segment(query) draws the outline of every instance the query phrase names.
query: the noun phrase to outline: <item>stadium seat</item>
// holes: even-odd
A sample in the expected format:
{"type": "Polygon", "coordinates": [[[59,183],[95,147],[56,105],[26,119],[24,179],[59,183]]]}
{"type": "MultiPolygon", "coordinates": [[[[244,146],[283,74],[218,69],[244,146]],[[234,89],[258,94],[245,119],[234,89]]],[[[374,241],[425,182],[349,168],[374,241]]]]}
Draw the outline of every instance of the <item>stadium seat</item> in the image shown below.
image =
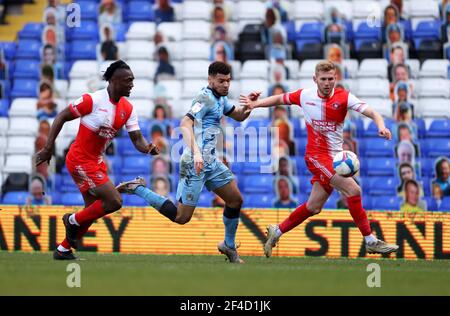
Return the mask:
{"type": "Polygon", "coordinates": [[[402,200],[400,197],[396,196],[388,195],[389,196],[375,197],[371,197],[370,199],[371,209],[376,210],[388,210],[399,211],[402,200]]]}
{"type": "MultiPolygon", "coordinates": [[[[366,148],[363,148],[363,146],[360,146],[360,152],[363,152],[361,156],[374,157],[393,157],[394,155],[394,145],[392,141],[384,140],[386,139],[376,138],[365,138],[364,141],[365,142],[371,146],[366,146],[366,148]]],[[[363,144],[360,141],[359,144],[363,144]]]]}
{"type": "Polygon", "coordinates": [[[410,1],[409,5],[410,11],[410,17],[413,18],[429,18],[438,19],[439,17],[439,10],[438,5],[436,1],[411,0],[410,1]]]}
{"type": "Polygon", "coordinates": [[[358,88],[357,95],[362,98],[369,97],[375,97],[387,99],[389,96],[389,82],[387,79],[373,78],[358,79],[358,88]]]}
{"type": "Polygon", "coordinates": [[[82,206],[84,205],[84,201],[82,196],[81,193],[77,192],[68,192],[70,193],[65,193],[61,195],[61,200],[64,205],[82,206]]]}
{"type": "Polygon", "coordinates": [[[153,59],[153,55],[155,51],[155,45],[153,42],[147,41],[131,41],[131,40],[126,42],[126,54],[128,61],[133,60],[151,60],[153,59]]]}
{"type": "Polygon", "coordinates": [[[406,59],[405,62],[405,64],[409,67],[410,71],[410,76],[413,78],[418,78],[420,73],[420,61],[416,59],[406,59]]]}
{"type": "Polygon", "coordinates": [[[30,40],[36,40],[40,41],[42,35],[43,25],[42,23],[26,23],[22,29],[22,30],[18,32],[18,36],[19,40],[29,39],[30,40]]]}
{"type": "Polygon", "coordinates": [[[352,20],[353,16],[353,9],[352,2],[347,0],[324,0],[324,11],[325,13],[330,12],[331,8],[335,8],[348,20],[352,20]]]}
{"type": "Polygon", "coordinates": [[[302,193],[308,195],[310,194],[312,190],[311,177],[312,176],[300,176],[299,179],[299,189],[300,193],[302,193]]]}
{"type": "Polygon", "coordinates": [[[373,77],[385,79],[387,76],[388,63],[386,59],[364,59],[361,63],[359,67],[358,76],[360,78],[367,78],[365,77],[373,78],[373,77]]]}
{"type": "Polygon", "coordinates": [[[144,79],[135,79],[133,83],[134,85],[130,95],[130,98],[137,98],[135,99],[142,98],[153,98],[154,94],[154,86],[153,81],[144,79]]]}
{"type": "Polygon", "coordinates": [[[38,100],[35,98],[17,98],[15,99],[14,99],[11,105],[9,112],[9,116],[12,117],[17,117],[21,116],[30,117],[36,118],[37,113],[37,109],[36,105],[38,100]]]}
{"type": "Polygon", "coordinates": [[[188,40],[180,42],[183,48],[182,51],[182,56],[183,60],[198,59],[205,60],[209,60],[210,54],[210,45],[209,43],[205,41],[195,40],[188,40]]]}
{"type": "Polygon", "coordinates": [[[158,23],[157,30],[158,31],[164,34],[164,35],[168,41],[173,41],[177,42],[182,40],[183,30],[183,24],[179,22],[163,22],[159,24],[158,23]]]}
{"type": "MultiPolygon", "coordinates": [[[[238,21],[249,20],[257,21],[258,20],[262,22],[265,15],[266,8],[263,2],[259,1],[239,1],[237,4],[237,17],[238,21]]],[[[185,1],[185,7],[187,3],[185,1]]]]}
{"type": "Polygon", "coordinates": [[[265,60],[247,60],[242,64],[242,68],[241,79],[257,78],[262,79],[267,79],[269,70],[269,61],[265,60]]]}
{"type": "Polygon", "coordinates": [[[193,2],[184,1],[183,4],[183,8],[182,12],[183,20],[205,20],[209,21],[211,17],[212,5],[206,1],[191,1],[193,2]]]}
{"type": "Polygon", "coordinates": [[[182,86],[181,81],[179,80],[160,80],[157,85],[165,90],[165,94],[168,100],[177,100],[181,98],[182,86]]]}
{"type": "MultiPolygon", "coordinates": [[[[0,102],[0,120],[3,122],[3,118],[8,117],[9,115],[9,99],[1,99],[0,102]]],[[[0,135],[2,134],[3,130],[4,129],[0,128],[0,135]]],[[[0,123],[3,124],[5,124],[4,123],[0,123]]]]}
{"type": "Polygon", "coordinates": [[[423,150],[424,145],[426,146],[426,150],[428,154],[428,157],[435,158],[433,157],[445,156],[450,157],[450,139],[442,138],[433,138],[431,139],[426,139],[424,143],[421,143],[421,149],[423,150]]]}
{"type": "Polygon", "coordinates": [[[123,198],[123,205],[125,206],[144,207],[148,206],[148,203],[142,198],[136,195],[124,195],[123,198]]]}
{"type": "Polygon", "coordinates": [[[99,28],[98,24],[94,21],[90,20],[81,19],[81,22],[80,27],[74,27],[70,28],[71,31],[70,36],[71,40],[93,40],[98,41],[99,36],[99,28]]]}
{"type": "Polygon", "coordinates": [[[33,59],[40,60],[41,56],[41,42],[37,40],[19,40],[16,54],[16,58],[25,59],[33,59]]]}
{"type": "Polygon", "coordinates": [[[72,79],[70,82],[69,88],[67,94],[67,95],[70,100],[71,101],[76,99],[80,97],[88,91],[89,91],[87,85],[87,80],[85,79],[72,79]]]}
{"type": "Polygon", "coordinates": [[[14,81],[13,88],[11,93],[11,97],[14,98],[18,98],[22,97],[26,98],[28,97],[33,98],[37,97],[38,93],[38,81],[34,79],[15,79],[14,81]]]}
{"type": "Polygon", "coordinates": [[[396,162],[395,158],[365,158],[361,160],[361,170],[365,176],[385,176],[392,177],[396,176],[397,171],[396,170],[396,162]]]}
{"type": "Polygon", "coordinates": [[[148,60],[130,60],[128,63],[136,79],[148,79],[153,80],[156,70],[157,66],[156,62],[148,60]]]}
{"type": "Polygon", "coordinates": [[[156,24],[153,22],[146,22],[140,21],[142,22],[135,22],[131,23],[125,36],[127,41],[128,40],[147,41],[152,41],[156,32],[156,24]]]}
{"type": "Polygon", "coordinates": [[[82,15],[82,20],[90,20],[95,21],[97,20],[99,11],[98,10],[98,3],[95,1],[77,1],[77,3],[80,7],[80,11],[82,15]]]}
{"type": "Polygon", "coordinates": [[[14,72],[14,78],[40,79],[40,63],[38,60],[32,59],[17,59],[16,62],[14,72]]]}
{"type": "Polygon", "coordinates": [[[73,64],[69,73],[69,78],[72,79],[86,79],[93,75],[96,75],[98,72],[97,68],[98,66],[97,62],[92,60],[77,60],[73,64]]]}
{"type": "Polygon", "coordinates": [[[257,79],[241,79],[240,84],[241,90],[241,94],[247,95],[248,94],[253,91],[262,91],[261,97],[266,97],[269,85],[268,81],[267,80],[257,79]]]}
{"type": "Polygon", "coordinates": [[[297,0],[294,4],[295,9],[293,13],[293,18],[296,20],[308,20],[306,21],[316,20],[320,21],[323,20],[324,14],[324,8],[322,2],[302,0],[301,1],[297,0]]]}
{"type": "Polygon", "coordinates": [[[436,137],[445,137],[449,138],[450,136],[450,119],[434,119],[431,123],[429,127],[426,131],[426,136],[427,138],[436,137]]]}
{"type": "Polygon", "coordinates": [[[182,100],[183,107],[182,107],[178,109],[182,110],[183,115],[188,112],[184,110],[189,110],[192,104],[192,99],[204,86],[205,88],[205,81],[203,80],[197,79],[191,80],[185,80],[183,81],[182,94],[182,98],[184,98],[187,100],[182,100]]]}
{"type": "MultiPolygon", "coordinates": [[[[140,155],[138,156],[125,156],[123,159],[123,165],[121,171],[123,175],[146,175],[150,173],[151,169],[151,158],[148,156],[140,155]]],[[[124,151],[123,154],[126,155],[132,153],[130,152],[124,151]]],[[[137,153],[136,149],[134,149],[133,154],[137,153]]],[[[130,144],[132,142],[129,140],[130,144]]]]}
{"type": "Polygon", "coordinates": [[[183,27],[182,25],[183,30],[182,37],[185,40],[201,40],[206,41],[210,40],[211,36],[211,23],[205,21],[199,20],[188,20],[183,22],[183,27]]]}
{"type": "Polygon", "coordinates": [[[273,187],[273,176],[271,175],[248,175],[244,177],[244,183],[243,181],[244,191],[246,193],[269,193],[273,192],[274,188],[273,187]]]}
{"type": "Polygon", "coordinates": [[[70,45],[70,53],[69,55],[71,60],[77,60],[81,59],[92,60],[96,60],[97,56],[96,53],[96,49],[97,41],[93,40],[74,40],[70,45]]]}
{"type": "Polygon", "coordinates": [[[27,191],[11,191],[6,193],[3,197],[2,202],[3,204],[16,205],[24,205],[29,194],[27,191]]]}
{"type": "Polygon", "coordinates": [[[208,75],[207,70],[209,66],[210,62],[205,60],[186,60],[183,62],[182,69],[182,78],[185,79],[200,79],[204,80],[207,79],[208,75]]]}
{"type": "Polygon", "coordinates": [[[25,173],[29,175],[31,174],[32,170],[32,165],[31,156],[29,155],[7,155],[5,165],[3,169],[4,174],[5,173],[25,173]]]}
{"type": "Polygon", "coordinates": [[[20,136],[36,136],[38,129],[38,122],[36,118],[26,117],[11,117],[9,120],[9,128],[7,134],[11,136],[11,135],[20,136]]]}
{"type": "Polygon", "coordinates": [[[237,47],[238,54],[239,58],[243,63],[247,60],[265,60],[265,48],[261,41],[259,40],[239,40],[237,47]]]}
{"type": "Polygon", "coordinates": [[[273,204],[275,197],[273,194],[257,194],[253,193],[255,194],[248,194],[244,195],[244,207],[267,208],[273,208],[273,204]]]}
{"type": "MultiPolygon", "coordinates": [[[[378,137],[378,129],[375,123],[371,120],[368,125],[366,129],[364,131],[364,137],[368,138],[373,137],[378,137]]],[[[387,118],[383,121],[385,122],[385,126],[392,131],[397,127],[395,127],[395,123],[391,118],[387,118]]],[[[371,106],[371,103],[367,103],[370,104],[371,106]]]]}
{"type": "Polygon", "coordinates": [[[440,211],[450,212],[450,198],[449,196],[445,196],[447,197],[444,197],[439,206],[438,209],[440,211]]]}
{"type": "Polygon", "coordinates": [[[8,138],[8,146],[6,152],[6,154],[26,154],[31,156],[34,154],[35,150],[35,137],[31,136],[11,136],[9,137],[8,138]]]}
{"type": "Polygon", "coordinates": [[[318,40],[306,40],[300,39],[295,42],[297,54],[296,57],[298,60],[302,61],[315,58],[321,58],[323,55],[323,45],[322,43],[317,41],[318,40]]]}
{"type": "Polygon", "coordinates": [[[388,118],[392,117],[392,103],[390,99],[378,98],[364,98],[364,101],[368,104],[376,111],[381,115],[386,118],[388,118]]]}
{"type": "Polygon", "coordinates": [[[147,1],[133,1],[128,3],[128,5],[125,16],[125,20],[130,21],[128,22],[143,21],[154,21],[154,13],[153,9],[152,4],[147,1]]]}
{"type": "Polygon", "coordinates": [[[448,77],[448,68],[450,64],[450,60],[436,59],[429,59],[424,61],[421,68],[420,72],[420,76],[421,78],[428,77],[436,78],[437,77],[447,79],[448,77]]]}
{"type": "MultiPolygon", "coordinates": [[[[425,98],[421,98],[416,105],[415,110],[415,115],[422,117],[430,117],[441,118],[443,117],[450,118],[450,100],[447,98],[439,98],[427,97],[425,98]]],[[[436,89],[440,89],[437,86],[436,89]]],[[[429,93],[431,92],[426,92],[429,93]]]]}
{"type": "Polygon", "coordinates": [[[197,205],[197,206],[202,207],[211,207],[212,205],[213,196],[210,192],[206,191],[207,192],[201,192],[197,205]]]}
{"type": "Polygon", "coordinates": [[[396,194],[396,189],[399,184],[395,177],[366,177],[362,180],[363,190],[370,195],[391,195],[396,194]]]}
{"type": "Polygon", "coordinates": [[[154,109],[154,105],[152,101],[148,99],[131,99],[130,102],[135,110],[140,120],[142,119],[146,120],[152,118],[152,114],[154,109]]]}

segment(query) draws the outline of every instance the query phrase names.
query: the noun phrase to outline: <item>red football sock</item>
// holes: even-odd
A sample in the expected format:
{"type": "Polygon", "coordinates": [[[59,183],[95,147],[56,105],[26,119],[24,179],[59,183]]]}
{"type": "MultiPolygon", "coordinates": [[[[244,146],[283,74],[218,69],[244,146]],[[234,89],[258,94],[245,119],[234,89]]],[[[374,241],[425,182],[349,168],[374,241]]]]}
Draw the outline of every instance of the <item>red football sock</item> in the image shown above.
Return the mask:
{"type": "Polygon", "coordinates": [[[297,207],[280,225],[279,223],[279,228],[282,233],[285,233],[291,230],[300,224],[309,217],[313,215],[307,208],[305,203],[297,207]]]}
{"type": "Polygon", "coordinates": [[[348,197],[348,205],[351,216],[352,216],[355,223],[359,229],[363,236],[367,236],[371,234],[371,231],[370,224],[367,217],[366,213],[362,206],[361,196],[357,195],[359,196],[356,196],[348,197]]]}
{"type": "Polygon", "coordinates": [[[77,240],[81,239],[86,233],[92,224],[94,222],[88,222],[90,223],[86,223],[82,225],[81,225],[77,233],[77,237],[76,235],[77,240]]]}
{"type": "Polygon", "coordinates": [[[62,243],[60,245],[65,248],[70,250],[71,248],[71,247],[67,240],[65,238],[62,243]]]}
{"type": "Polygon", "coordinates": [[[91,224],[93,221],[106,215],[106,212],[103,207],[102,202],[101,200],[97,200],[89,206],[80,211],[75,214],[75,219],[78,224],[82,227],[88,224],[91,224]]]}

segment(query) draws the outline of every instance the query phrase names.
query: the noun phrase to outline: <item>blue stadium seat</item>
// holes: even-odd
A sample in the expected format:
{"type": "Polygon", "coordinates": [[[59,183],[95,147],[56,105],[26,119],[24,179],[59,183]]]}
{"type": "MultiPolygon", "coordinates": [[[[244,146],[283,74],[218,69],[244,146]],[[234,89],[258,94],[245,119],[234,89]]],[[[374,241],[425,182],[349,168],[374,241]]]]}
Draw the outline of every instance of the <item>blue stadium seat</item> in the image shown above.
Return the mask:
{"type": "Polygon", "coordinates": [[[422,177],[420,180],[421,183],[423,188],[424,194],[426,196],[430,196],[431,194],[431,179],[428,177],[422,177]]]}
{"type": "Polygon", "coordinates": [[[294,156],[296,157],[291,157],[291,159],[295,160],[295,164],[297,172],[298,175],[311,176],[311,174],[305,163],[304,156],[294,156]]]}
{"type": "MultiPolygon", "coordinates": [[[[413,30],[413,38],[415,43],[419,42],[424,39],[431,40],[440,40],[441,38],[441,27],[440,29],[441,24],[440,20],[423,20],[425,21],[420,21],[417,25],[415,30],[413,30]]],[[[416,45],[415,47],[420,47],[416,45]]]]}
{"type": "Polygon", "coordinates": [[[61,201],[63,205],[78,206],[82,206],[84,205],[84,201],[82,196],[81,193],[77,192],[71,192],[69,193],[65,193],[61,195],[61,201]]]}
{"type": "Polygon", "coordinates": [[[135,206],[144,207],[148,206],[148,203],[142,198],[136,195],[123,195],[123,205],[126,206],[135,206]]]}
{"type": "Polygon", "coordinates": [[[131,140],[127,137],[119,137],[115,139],[115,141],[117,146],[116,147],[117,152],[122,155],[135,155],[138,153],[133,144],[131,140]]]}
{"type": "Polygon", "coordinates": [[[124,42],[126,41],[126,37],[125,37],[128,30],[128,24],[124,23],[119,23],[114,25],[115,35],[115,40],[118,42],[124,42]]]}
{"type": "Polygon", "coordinates": [[[361,22],[358,26],[356,31],[354,33],[354,38],[356,49],[359,50],[359,49],[364,42],[368,42],[372,43],[377,42],[377,43],[381,41],[381,27],[377,26],[370,26],[365,22],[361,22]]]}
{"type": "Polygon", "coordinates": [[[245,176],[243,180],[244,192],[247,193],[269,193],[274,191],[273,175],[263,175],[259,174],[261,175],[249,175],[245,176]]]}
{"type": "Polygon", "coordinates": [[[19,40],[16,54],[16,58],[31,59],[35,59],[40,60],[41,58],[41,42],[36,40],[19,40]]]}
{"type": "Polygon", "coordinates": [[[71,176],[69,175],[63,175],[61,179],[61,184],[59,188],[58,188],[60,192],[79,192],[78,186],[75,184],[71,176]]]}
{"type": "Polygon", "coordinates": [[[26,97],[37,97],[38,95],[38,82],[37,80],[29,79],[15,79],[14,82],[13,89],[11,93],[11,97],[13,98],[26,97]]]}
{"type": "Polygon", "coordinates": [[[364,175],[371,176],[388,176],[392,177],[396,175],[396,160],[393,158],[389,158],[366,158],[361,161],[361,170],[364,175]]]}
{"type": "Polygon", "coordinates": [[[426,139],[426,141],[421,143],[421,149],[423,148],[422,146],[425,145],[429,157],[447,156],[448,158],[450,155],[450,139],[445,138],[439,139],[441,138],[437,138],[433,139],[426,139]]]}
{"type": "Polygon", "coordinates": [[[370,195],[392,195],[397,193],[396,189],[399,184],[397,179],[393,177],[366,177],[362,179],[362,184],[364,192],[370,195]]]}
{"type": "Polygon", "coordinates": [[[10,191],[5,194],[2,200],[3,205],[4,204],[17,205],[21,205],[25,204],[27,196],[28,198],[29,193],[26,191],[10,191]]]}
{"type": "Polygon", "coordinates": [[[428,130],[426,132],[426,136],[427,138],[432,137],[450,137],[450,120],[448,119],[436,119],[431,122],[431,123],[428,130]]]}
{"type": "Polygon", "coordinates": [[[18,78],[39,79],[40,77],[40,61],[33,59],[17,59],[16,62],[14,74],[14,78],[18,78]]]}
{"type": "Polygon", "coordinates": [[[1,99],[0,102],[0,117],[8,117],[9,115],[9,105],[10,107],[9,99],[1,99]]]}
{"type": "Polygon", "coordinates": [[[296,39],[299,40],[308,40],[308,41],[320,43],[324,41],[323,39],[324,29],[324,24],[321,22],[306,22],[301,25],[301,27],[296,35],[296,39]]]}
{"type": "Polygon", "coordinates": [[[262,166],[260,162],[244,162],[243,164],[241,173],[246,174],[260,174],[261,170],[261,166],[262,166]]]}
{"type": "Polygon", "coordinates": [[[98,8],[98,4],[94,1],[84,0],[80,0],[76,2],[80,5],[80,11],[82,15],[82,21],[85,20],[92,20],[96,21],[99,14],[98,8]]]}
{"type": "Polygon", "coordinates": [[[433,197],[427,196],[423,198],[425,201],[427,205],[427,210],[430,211],[436,211],[438,210],[438,206],[436,201],[433,197]]]}
{"type": "Polygon", "coordinates": [[[450,196],[445,196],[447,197],[444,197],[440,204],[438,208],[439,211],[443,211],[450,212],[450,196]]]}
{"type": "Polygon", "coordinates": [[[397,196],[392,196],[386,195],[388,196],[372,197],[370,199],[370,209],[375,210],[392,210],[396,211],[399,210],[402,202],[401,198],[397,196]]]}
{"type": "Polygon", "coordinates": [[[269,193],[270,194],[248,194],[244,195],[244,205],[245,207],[266,208],[272,208],[275,197],[274,195],[269,193]]]}
{"type": "Polygon", "coordinates": [[[70,37],[71,37],[71,40],[98,40],[98,33],[99,35],[98,27],[97,23],[95,21],[91,21],[82,19],[80,27],[77,27],[71,28],[72,30],[70,37]]]}
{"type": "Polygon", "coordinates": [[[197,206],[202,207],[210,207],[212,206],[213,194],[209,193],[211,192],[205,191],[207,192],[203,192],[200,194],[197,206]]]}
{"type": "Polygon", "coordinates": [[[0,47],[3,49],[5,58],[7,60],[11,60],[15,59],[16,55],[17,45],[16,47],[16,42],[0,42],[0,47]]]}
{"type": "Polygon", "coordinates": [[[435,159],[431,158],[425,158],[423,157],[419,159],[419,160],[421,175],[422,177],[426,177],[433,178],[435,175],[435,169],[434,165],[435,163],[435,159]]]}
{"type": "Polygon", "coordinates": [[[425,121],[423,119],[419,118],[415,118],[414,121],[415,125],[416,123],[418,135],[416,135],[420,138],[424,138],[426,134],[426,132],[425,121]]]}
{"type": "Polygon", "coordinates": [[[43,24],[41,23],[26,23],[22,30],[18,32],[18,36],[19,40],[28,39],[36,40],[40,41],[42,36],[43,24]]]}
{"type": "Polygon", "coordinates": [[[114,155],[116,156],[107,156],[107,160],[109,165],[111,169],[114,173],[119,173],[121,172],[122,164],[122,157],[118,155],[114,155]]]}
{"type": "Polygon", "coordinates": [[[307,138],[301,137],[295,139],[296,147],[297,151],[296,154],[300,156],[304,156],[305,154],[307,142],[307,138]]]}
{"type": "Polygon", "coordinates": [[[61,205],[62,203],[61,198],[61,194],[58,192],[53,191],[50,195],[52,203],[52,205],[61,205]]]}
{"type": "Polygon", "coordinates": [[[299,179],[299,188],[300,194],[304,194],[308,195],[312,192],[311,176],[300,176],[299,179]]]}
{"type": "Polygon", "coordinates": [[[360,152],[364,152],[362,153],[364,154],[360,156],[373,157],[393,157],[394,155],[394,148],[395,146],[394,142],[390,141],[380,138],[366,138],[365,137],[364,142],[371,145],[364,148],[360,145],[360,152]]]}
{"type": "MultiPolygon", "coordinates": [[[[378,129],[374,121],[371,121],[368,126],[366,130],[364,130],[364,137],[368,138],[373,137],[378,137],[378,129]]],[[[395,125],[395,123],[393,120],[389,119],[385,119],[384,121],[387,128],[389,128],[392,132],[393,128],[393,125],[395,125]]]]}
{"type": "Polygon", "coordinates": [[[150,174],[151,168],[151,157],[142,155],[138,155],[140,156],[128,156],[123,158],[122,174],[131,174],[135,176],[140,175],[145,175],[150,174]]]}
{"type": "Polygon", "coordinates": [[[323,209],[336,209],[337,207],[337,203],[340,197],[338,193],[336,193],[336,189],[334,192],[333,190],[333,194],[331,194],[326,202],[323,207],[323,209]]]}
{"type": "Polygon", "coordinates": [[[295,30],[295,21],[286,21],[288,22],[284,22],[283,25],[286,31],[287,35],[287,39],[290,43],[291,42],[295,41],[297,34],[295,30]]]}
{"type": "Polygon", "coordinates": [[[126,18],[128,22],[141,21],[154,21],[154,12],[152,6],[152,4],[146,1],[133,1],[128,4],[126,18]]]}
{"type": "Polygon", "coordinates": [[[239,162],[235,162],[231,163],[231,171],[234,173],[232,174],[239,175],[242,171],[243,167],[243,163],[239,162]]]}
{"type": "Polygon", "coordinates": [[[96,49],[97,41],[87,40],[73,40],[70,46],[70,58],[73,60],[83,59],[90,60],[96,60],[97,56],[96,53],[96,49]]]}

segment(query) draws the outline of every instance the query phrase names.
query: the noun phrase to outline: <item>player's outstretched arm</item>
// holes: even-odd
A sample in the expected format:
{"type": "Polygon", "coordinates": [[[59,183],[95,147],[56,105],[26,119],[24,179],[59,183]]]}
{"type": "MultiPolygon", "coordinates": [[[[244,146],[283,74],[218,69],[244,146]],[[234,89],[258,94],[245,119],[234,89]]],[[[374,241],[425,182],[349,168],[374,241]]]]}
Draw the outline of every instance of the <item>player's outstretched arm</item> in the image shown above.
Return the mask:
{"type": "Polygon", "coordinates": [[[45,147],[35,154],[35,162],[36,166],[37,166],[45,162],[49,163],[53,152],[55,141],[61,130],[64,124],[68,121],[73,120],[77,118],[72,114],[71,110],[67,106],[67,108],[60,112],[56,117],[51,127],[47,141],[45,147]]]}
{"type": "Polygon", "coordinates": [[[273,106],[282,105],[283,103],[283,94],[280,94],[257,100],[253,100],[248,96],[241,95],[239,100],[241,105],[245,107],[250,110],[261,107],[269,107],[273,106]]]}
{"type": "Polygon", "coordinates": [[[203,160],[201,152],[198,145],[195,140],[194,129],[193,131],[194,122],[193,118],[187,115],[181,120],[180,126],[184,141],[194,155],[194,161],[196,174],[199,175],[201,170],[203,169],[203,160]]]}
{"type": "Polygon", "coordinates": [[[142,153],[147,154],[155,155],[159,154],[159,150],[156,145],[152,144],[153,143],[148,143],[144,136],[142,134],[140,130],[136,130],[136,131],[129,132],[129,136],[134,145],[136,149],[142,153]]]}
{"type": "MultiPolygon", "coordinates": [[[[231,114],[229,114],[230,117],[237,121],[243,121],[248,118],[252,110],[246,106],[241,106],[237,105],[231,114]]],[[[258,99],[262,92],[260,91],[254,91],[249,94],[249,95],[245,96],[251,100],[251,101],[255,101],[258,99]]]]}
{"type": "Polygon", "coordinates": [[[384,120],[381,115],[374,110],[369,106],[367,106],[367,108],[361,113],[367,117],[371,118],[375,123],[378,129],[378,132],[379,136],[384,138],[388,140],[391,140],[392,136],[390,131],[385,125],[384,120]]]}

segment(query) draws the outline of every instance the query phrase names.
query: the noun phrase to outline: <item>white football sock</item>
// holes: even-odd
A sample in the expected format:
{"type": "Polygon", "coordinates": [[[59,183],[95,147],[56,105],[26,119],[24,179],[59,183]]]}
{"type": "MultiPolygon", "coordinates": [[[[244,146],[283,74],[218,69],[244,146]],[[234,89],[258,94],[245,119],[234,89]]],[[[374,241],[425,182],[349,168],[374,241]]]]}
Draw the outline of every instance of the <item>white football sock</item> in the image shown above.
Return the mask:
{"type": "Polygon", "coordinates": [[[369,234],[371,235],[365,236],[364,237],[366,244],[372,244],[377,242],[377,238],[372,235],[374,234],[369,234]]]}
{"type": "Polygon", "coordinates": [[[80,226],[78,222],[77,222],[75,218],[75,214],[72,214],[71,216],[70,214],[69,221],[70,224],[80,226]]]}
{"type": "Polygon", "coordinates": [[[61,245],[60,244],[57,248],[58,251],[62,252],[66,252],[70,250],[71,249],[67,249],[61,245]]]}
{"type": "Polygon", "coordinates": [[[277,238],[281,236],[283,234],[279,228],[279,227],[278,225],[275,231],[276,235],[277,238]]]}

